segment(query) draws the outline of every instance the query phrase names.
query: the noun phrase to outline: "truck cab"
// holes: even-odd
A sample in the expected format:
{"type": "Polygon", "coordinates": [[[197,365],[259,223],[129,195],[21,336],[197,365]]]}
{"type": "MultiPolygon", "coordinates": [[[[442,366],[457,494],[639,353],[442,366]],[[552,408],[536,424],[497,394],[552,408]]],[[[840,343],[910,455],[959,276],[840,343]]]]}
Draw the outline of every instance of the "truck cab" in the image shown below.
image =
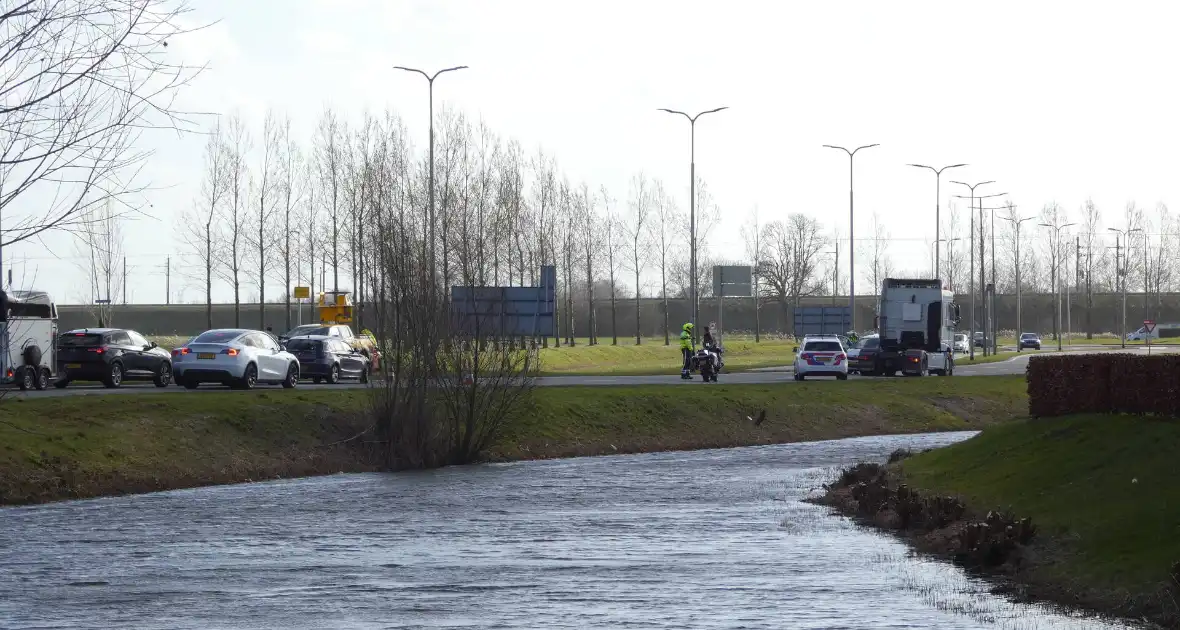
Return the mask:
{"type": "Polygon", "coordinates": [[[953,356],[954,332],[959,320],[959,310],[952,292],[945,290],[938,279],[904,279],[886,278],[882,286],[877,324],[880,349],[875,359],[874,373],[894,375],[899,371],[906,375],[936,374],[948,376],[953,374],[954,364],[953,356]]]}

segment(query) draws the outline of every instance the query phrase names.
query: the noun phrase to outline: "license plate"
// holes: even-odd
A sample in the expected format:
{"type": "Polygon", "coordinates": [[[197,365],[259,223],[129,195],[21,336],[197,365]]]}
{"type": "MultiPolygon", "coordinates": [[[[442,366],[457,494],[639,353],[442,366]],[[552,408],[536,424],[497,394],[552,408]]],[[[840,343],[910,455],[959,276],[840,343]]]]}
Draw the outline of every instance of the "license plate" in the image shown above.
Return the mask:
{"type": "Polygon", "coordinates": [[[79,363],[70,363],[66,365],[67,370],[68,369],[81,369],[82,365],[79,363]]]}
{"type": "Polygon", "coordinates": [[[212,360],[216,358],[216,354],[212,353],[199,353],[197,357],[199,359],[208,360],[212,360]]]}

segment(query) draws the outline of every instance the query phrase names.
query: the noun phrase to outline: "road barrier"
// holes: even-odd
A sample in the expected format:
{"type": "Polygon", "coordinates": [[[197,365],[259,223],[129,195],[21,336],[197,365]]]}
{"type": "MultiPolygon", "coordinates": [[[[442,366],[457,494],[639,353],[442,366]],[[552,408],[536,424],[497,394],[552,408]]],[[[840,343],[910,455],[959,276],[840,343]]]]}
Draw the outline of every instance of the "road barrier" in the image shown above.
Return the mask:
{"type": "Polygon", "coordinates": [[[1027,371],[1030,416],[1049,417],[1081,413],[1116,413],[1180,415],[1180,355],[1174,354],[1151,356],[1116,353],[1037,356],[1030,359],[1027,371]]]}

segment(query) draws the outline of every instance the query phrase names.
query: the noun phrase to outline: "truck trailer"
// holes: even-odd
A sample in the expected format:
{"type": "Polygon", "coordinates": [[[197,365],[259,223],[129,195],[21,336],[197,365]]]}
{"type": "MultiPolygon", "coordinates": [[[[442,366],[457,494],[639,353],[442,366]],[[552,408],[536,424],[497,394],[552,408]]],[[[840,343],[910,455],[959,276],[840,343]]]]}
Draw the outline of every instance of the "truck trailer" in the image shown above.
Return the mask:
{"type": "Polygon", "coordinates": [[[911,376],[923,376],[929,374],[948,376],[954,373],[954,357],[953,352],[954,334],[960,318],[958,306],[954,302],[953,292],[944,289],[938,279],[905,279],[887,278],[882,283],[876,327],[879,339],[876,349],[861,349],[859,360],[862,374],[893,376],[899,373],[911,376]]]}

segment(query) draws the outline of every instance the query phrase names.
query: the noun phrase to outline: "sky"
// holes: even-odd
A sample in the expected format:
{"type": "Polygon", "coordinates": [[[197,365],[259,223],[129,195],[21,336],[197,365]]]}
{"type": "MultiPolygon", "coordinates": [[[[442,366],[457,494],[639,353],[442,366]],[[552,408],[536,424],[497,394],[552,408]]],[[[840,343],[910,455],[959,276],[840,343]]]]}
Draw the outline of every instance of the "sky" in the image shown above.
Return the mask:
{"type": "MultiPolygon", "coordinates": [[[[854,231],[867,238],[875,215],[891,236],[889,253],[897,270],[928,272],[935,229],[935,177],[906,164],[967,164],[943,174],[942,207],[967,190],[948,181],[997,181],[979,191],[1005,192],[1023,215],[1036,215],[1044,204],[1057,201],[1074,219],[1088,197],[1102,209],[1109,225],[1116,225],[1127,201],[1147,208],[1180,202],[1177,101],[1173,26],[1180,16],[1177,3],[1021,2],[962,3],[613,1],[579,3],[543,1],[199,0],[186,22],[207,27],[171,42],[169,55],[207,68],[181,96],[179,106],[195,112],[241,113],[259,136],[267,108],[291,116],[296,134],[309,139],[316,120],[327,106],[354,120],[368,111],[396,110],[425,147],[428,118],[425,80],[391,68],[471,66],[436,82],[435,101],[486,121],[501,137],[517,139],[530,155],[542,146],[571,181],[606,186],[616,199],[626,199],[628,180],[639,171],[659,180],[687,207],[690,139],[686,120],[656,111],[662,107],[690,111],[729,107],[697,122],[696,165],[723,213],[712,239],[713,255],[730,260],[743,257],[740,227],[755,207],[764,223],[798,211],[816,218],[841,241],[841,268],[848,266],[848,156],[821,146],[881,144],[856,155],[854,231]]],[[[203,297],[193,257],[176,237],[179,218],[191,208],[199,185],[203,136],[156,133],[144,138],[155,154],[145,170],[151,213],[126,223],[130,302],[163,303],[166,259],[172,258],[171,300],[198,301],[203,297]]],[[[62,304],[90,299],[69,235],[60,233],[4,250],[15,278],[53,293],[62,304]]],[[[1048,238],[1044,231],[1029,230],[1028,240],[1048,238]]],[[[215,298],[228,299],[228,289],[219,286],[215,298]]]]}

